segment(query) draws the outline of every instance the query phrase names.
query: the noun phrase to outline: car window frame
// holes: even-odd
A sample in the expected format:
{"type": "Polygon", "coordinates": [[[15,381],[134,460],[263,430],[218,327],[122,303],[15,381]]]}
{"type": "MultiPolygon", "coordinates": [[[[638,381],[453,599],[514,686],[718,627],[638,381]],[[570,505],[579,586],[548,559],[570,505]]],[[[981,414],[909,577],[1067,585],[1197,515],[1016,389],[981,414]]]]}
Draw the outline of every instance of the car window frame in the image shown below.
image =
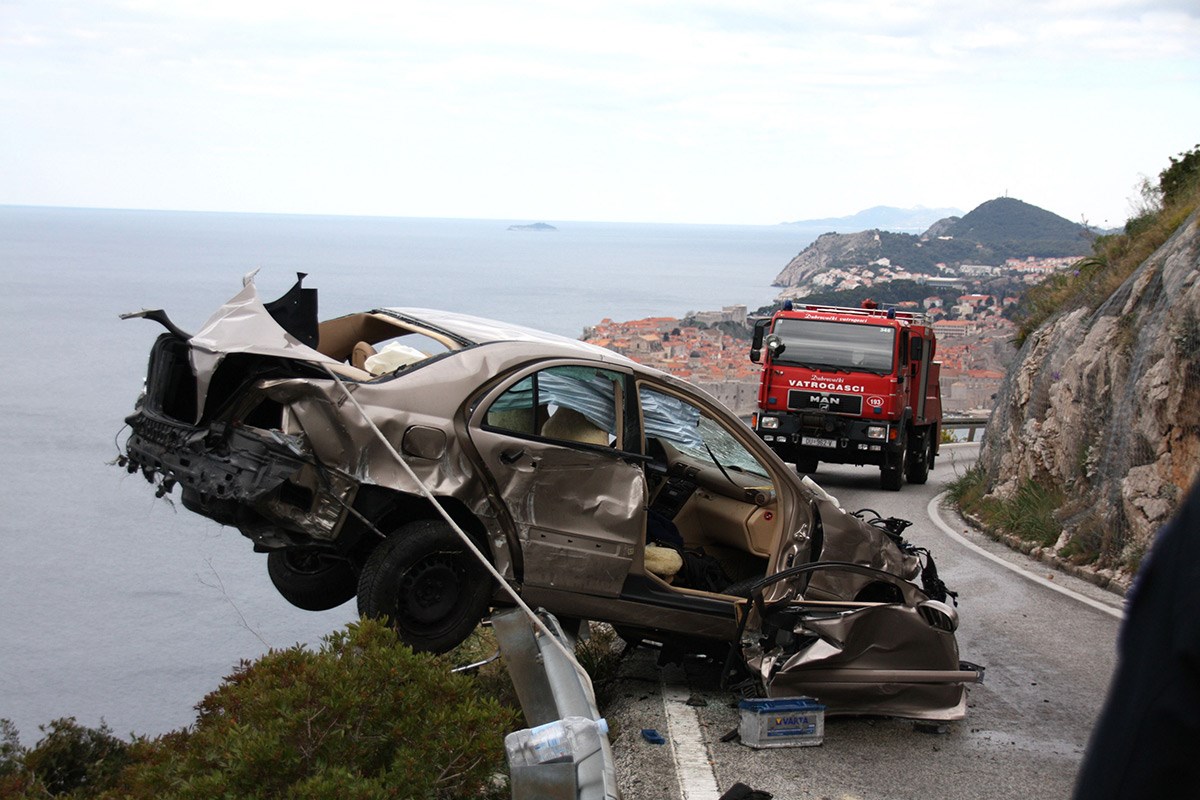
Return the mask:
{"type": "Polygon", "coordinates": [[[636,386],[636,377],[631,369],[619,365],[582,359],[556,358],[523,365],[485,389],[470,405],[467,425],[496,434],[522,440],[612,455],[619,458],[643,460],[640,418],[636,417],[639,408],[636,398],[631,396],[631,387],[636,386]],[[604,446],[590,443],[544,436],[539,432],[523,432],[487,423],[488,414],[495,403],[520,382],[543,371],[561,367],[572,367],[600,370],[620,377],[619,387],[614,398],[614,412],[616,416],[615,442],[604,446]]]}

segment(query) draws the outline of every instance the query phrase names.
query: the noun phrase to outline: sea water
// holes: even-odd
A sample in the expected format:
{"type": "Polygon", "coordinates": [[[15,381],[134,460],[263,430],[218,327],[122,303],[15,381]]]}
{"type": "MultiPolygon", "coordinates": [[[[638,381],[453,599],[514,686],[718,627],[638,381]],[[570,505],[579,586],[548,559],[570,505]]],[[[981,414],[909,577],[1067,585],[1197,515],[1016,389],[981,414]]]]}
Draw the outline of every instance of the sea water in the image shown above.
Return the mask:
{"type": "Polygon", "coordinates": [[[156,734],[191,723],[194,705],[242,660],[297,643],[317,646],[322,636],[356,617],[354,602],[321,614],[294,609],[275,592],[267,577],[265,559],[234,529],[220,527],[155,494],[142,478],[111,466],[120,429],[141,387],[150,344],[162,329],[144,320],[118,321],[120,312],[163,307],[181,328],[193,331],[257,269],[261,295],[268,300],[288,289],[299,271],[319,290],[322,318],[382,306],[427,306],[494,317],[574,337],[599,320],[670,316],[742,303],[754,309],[773,299],[772,279],[813,237],[785,226],[709,226],[555,222],[554,232],[511,231],[508,225],[535,220],[440,220],[0,207],[0,442],[0,717],[14,720],[26,745],[39,739],[37,726],[68,715],[89,726],[105,721],[119,734],[156,734]]]}

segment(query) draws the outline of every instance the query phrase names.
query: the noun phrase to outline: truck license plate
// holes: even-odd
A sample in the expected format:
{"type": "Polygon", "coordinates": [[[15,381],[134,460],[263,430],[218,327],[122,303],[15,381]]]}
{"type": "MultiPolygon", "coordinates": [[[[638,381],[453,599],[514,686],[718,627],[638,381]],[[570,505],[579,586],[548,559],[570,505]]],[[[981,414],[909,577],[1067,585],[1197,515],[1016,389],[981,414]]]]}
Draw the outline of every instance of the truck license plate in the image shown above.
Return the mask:
{"type": "Polygon", "coordinates": [[[806,436],[801,436],[801,444],[807,446],[834,448],[838,446],[837,440],[806,436]]]}

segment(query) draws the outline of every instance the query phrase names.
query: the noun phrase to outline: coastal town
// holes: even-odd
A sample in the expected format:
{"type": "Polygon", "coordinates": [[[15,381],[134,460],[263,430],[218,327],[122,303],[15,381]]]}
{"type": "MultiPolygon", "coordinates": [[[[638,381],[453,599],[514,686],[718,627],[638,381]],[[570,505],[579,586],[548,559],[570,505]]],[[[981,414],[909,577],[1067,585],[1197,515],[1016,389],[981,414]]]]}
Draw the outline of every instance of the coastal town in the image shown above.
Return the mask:
{"type": "MultiPolygon", "coordinates": [[[[1018,301],[1011,293],[998,296],[978,289],[989,279],[1009,277],[1031,285],[1072,264],[1074,258],[1010,259],[1001,267],[965,265],[945,271],[941,277],[918,276],[876,265],[871,268],[838,269],[821,276],[821,289],[847,290],[881,285],[893,280],[914,280],[940,289],[953,288],[961,292],[952,303],[946,303],[944,291],[921,300],[896,303],[897,310],[924,313],[937,334],[944,409],[951,413],[989,412],[1008,365],[1016,354],[1013,344],[1016,328],[1002,313],[1018,301]]],[[[756,404],[761,367],[748,359],[753,319],[745,305],[731,305],[716,311],[690,312],[682,318],[656,317],[618,322],[607,318],[585,330],[582,338],[697,385],[740,414],[751,414],[756,404]]]]}

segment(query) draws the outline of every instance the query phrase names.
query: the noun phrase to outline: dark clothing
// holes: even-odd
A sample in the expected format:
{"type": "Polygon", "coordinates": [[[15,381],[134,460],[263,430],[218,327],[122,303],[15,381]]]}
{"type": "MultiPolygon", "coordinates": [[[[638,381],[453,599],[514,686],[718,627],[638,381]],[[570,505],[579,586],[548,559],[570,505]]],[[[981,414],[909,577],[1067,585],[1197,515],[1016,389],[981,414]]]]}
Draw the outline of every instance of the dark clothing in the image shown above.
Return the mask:
{"type": "Polygon", "coordinates": [[[1160,531],[1133,585],[1118,643],[1119,660],[1104,708],[1092,736],[1075,790],[1076,800],[1200,797],[1200,481],[1172,521],[1160,531]]]}

